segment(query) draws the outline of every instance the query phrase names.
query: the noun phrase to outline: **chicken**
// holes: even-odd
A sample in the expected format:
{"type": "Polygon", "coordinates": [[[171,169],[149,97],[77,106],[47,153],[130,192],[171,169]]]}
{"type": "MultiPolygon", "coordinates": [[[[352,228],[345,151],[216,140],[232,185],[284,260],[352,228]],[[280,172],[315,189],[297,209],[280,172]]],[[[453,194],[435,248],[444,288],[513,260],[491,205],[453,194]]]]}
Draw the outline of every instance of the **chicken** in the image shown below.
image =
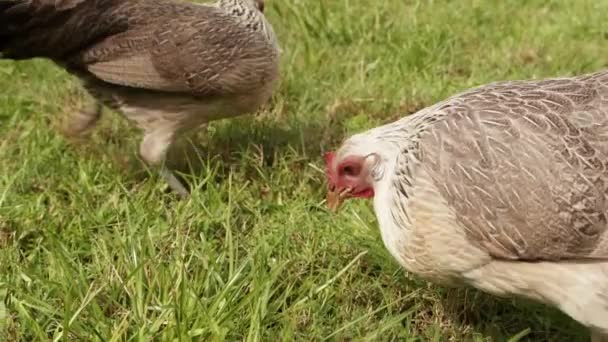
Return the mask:
{"type": "Polygon", "coordinates": [[[49,59],[81,80],[84,87],[91,96],[91,101],[71,115],[67,132],[72,135],[81,135],[94,125],[100,117],[103,105],[121,113],[143,131],[144,136],[140,146],[140,155],[149,165],[158,167],[172,189],[186,198],[190,192],[164,164],[169,147],[182,133],[217,119],[250,113],[256,110],[270,98],[279,75],[279,50],[277,40],[272,28],[263,15],[263,0],[220,0],[213,4],[197,4],[166,0],[0,0],[0,58],[18,60],[40,57],[49,59]]]}
{"type": "Polygon", "coordinates": [[[349,137],[337,151],[326,154],[328,184],[327,205],[337,211],[343,201],[350,198],[372,198],[383,241],[394,258],[407,270],[433,282],[448,285],[468,285],[498,296],[521,296],[555,306],[590,329],[593,341],[608,341],[608,70],[582,76],[534,81],[514,81],[493,83],[464,92],[395,122],[349,137]]]}

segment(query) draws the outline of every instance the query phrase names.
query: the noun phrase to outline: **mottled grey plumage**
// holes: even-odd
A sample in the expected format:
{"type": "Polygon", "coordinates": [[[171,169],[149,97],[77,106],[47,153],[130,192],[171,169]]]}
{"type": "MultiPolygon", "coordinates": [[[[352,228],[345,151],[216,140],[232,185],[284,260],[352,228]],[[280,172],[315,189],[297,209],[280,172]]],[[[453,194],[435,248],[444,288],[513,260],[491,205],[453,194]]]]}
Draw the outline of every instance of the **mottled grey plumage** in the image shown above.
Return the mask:
{"type": "MultiPolygon", "coordinates": [[[[263,0],[220,0],[214,4],[195,4],[163,0],[0,0],[0,52],[2,57],[18,60],[39,57],[49,58],[82,80],[84,86],[97,101],[122,113],[144,131],[144,138],[140,150],[142,157],[153,166],[163,163],[168,148],[180,133],[215,119],[247,113],[255,110],[269,99],[278,75],[279,52],[274,32],[263,16],[263,0]]],[[[100,116],[102,106],[90,105],[74,115],[68,131],[72,134],[80,134],[94,124],[100,116]]],[[[185,196],[187,191],[166,168],[163,172],[174,189],[185,196]]]]}
{"type": "Polygon", "coordinates": [[[583,76],[535,81],[515,81],[495,83],[470,90],[398,121],[352,137],[341,147],[330,170],[350,156],[377,156],[368,164],[375,194],[374,204],[385,244],[404,267],[430,280],[445,283],[465,283],[498,295],[521,295],[554,305],[592,329],[594,341],[608,341],[608,96],[608,70],[583,76]]]}
{"type": "Polygon", "coordinates": [[[454,98],[434,111],[444,118],[421,135],[419,154],[422,164],[456,214],[466,231],[470,241],[487,250],[493,257],[508,260],[608,260],[608,227],[606,217],[608,212],[608,71],[590,76],[557,80],[500,83],[480,88],[454,98]]]}

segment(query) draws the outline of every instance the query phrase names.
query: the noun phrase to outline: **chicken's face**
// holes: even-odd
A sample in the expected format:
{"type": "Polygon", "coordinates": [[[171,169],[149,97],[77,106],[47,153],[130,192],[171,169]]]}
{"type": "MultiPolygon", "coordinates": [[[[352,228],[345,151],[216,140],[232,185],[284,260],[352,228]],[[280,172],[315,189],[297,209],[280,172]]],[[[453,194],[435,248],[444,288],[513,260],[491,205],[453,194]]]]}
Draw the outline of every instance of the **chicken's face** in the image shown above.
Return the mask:
{"type": "Polygon", "coordinates": [[[350,155],[344,158],[338,159],[335,152],[327,152],[325,156],[327,167],[328,188],[327,197],[327,205],[333,211],[337,211],[344,200],[350,198],[371,198],[374,196],[373,183],[371,179],[371,173],[368,160],[365,156],[357,155],[350,155]]]}
{"type": "Polygon", "coordinates": [[[378,140],[368,136],[359,135],[353,137],[346,141],[342,147],[336,152],[327,152],[325,155],[328,189],[327,196],[327,204],[331,211],[337,211],[344,200],[351,198],[373,198],[375,193],[374,190],[375,186],[383,179],[385,166],[385,160],[387,160],[387,150],[383,150],[382,144],[378,144],[378,140]]]}

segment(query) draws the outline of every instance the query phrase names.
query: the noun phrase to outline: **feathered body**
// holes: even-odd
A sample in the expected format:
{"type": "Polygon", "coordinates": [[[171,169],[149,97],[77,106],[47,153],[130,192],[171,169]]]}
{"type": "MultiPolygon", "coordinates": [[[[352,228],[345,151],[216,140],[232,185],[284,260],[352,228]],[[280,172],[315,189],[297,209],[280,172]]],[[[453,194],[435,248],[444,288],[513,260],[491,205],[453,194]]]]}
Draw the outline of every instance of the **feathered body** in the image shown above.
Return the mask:
{"type": "Polygon", "coordinates": [[[396,122],[353,136],[336,153],[327,155],[330,191],[358,197],[365,185],[373,189],[374,207],[385,244],[395,258],[408,270],[432,281],[447,284],[467,284],[496,295],[520,295],[556,306],[592,330],[594,341],[608,340],[608,116],[608,70],[583,76],[535,81],[515,81],[494,83],[465,92],[396,122]]]}
{"type": "MultiPolygon", "coordinates": [[[[17,60],[39,57],[50,59],[82,80],[84,86],[97,102],[119,111],[143,130],[145,136],[140,149],[142,157],[148,162],[155,165],[163,162],[168,148],[179,133],[216,119],[252,112],[268,100],[278,77],[279,52],[274,32],[262,13],[262,0],[221,0],[214,4],[195,4],[165,0],[0,0],[0,52],[2,57],[17,60]]],[[[68,132],[78,135],[94,124],[100,116],[100,107],[92,104],[74,115],[68,132]]]]}

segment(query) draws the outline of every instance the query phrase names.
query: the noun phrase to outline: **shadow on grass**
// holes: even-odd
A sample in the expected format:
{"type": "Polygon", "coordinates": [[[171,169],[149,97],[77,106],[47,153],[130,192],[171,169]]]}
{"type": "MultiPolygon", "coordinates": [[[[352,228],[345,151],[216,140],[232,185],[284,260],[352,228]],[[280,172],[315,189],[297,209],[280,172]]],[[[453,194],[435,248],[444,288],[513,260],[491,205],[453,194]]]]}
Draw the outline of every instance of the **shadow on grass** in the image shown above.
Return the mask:
{"type": "Polygon", "coordinates": [[[362,116],[367,118],[362,126],[355,128],[356,132],[393,121],[422,109],[427,105],[425,101],[404,101],[400,103],[391,104],[366,100],[365,102],[345,99],[336,99],[335,103],[329,106],[322,115],[298,119],[291,117],[282,120],[270,115],[244,116],[225,120],[218,124],[213,124],[212,129],[205,128],[191,133],[188,137],[177,142],[171,152],[169,162],[171,167],[185,174],[200,175],[206,161],[218,157],[226,171],[236,165],[243,166],[243,155],[252,152],[256,157],[261,158],[262,166],[269,167],[273,165],[276,158],[284,155],[289,152],[294,152],[299,156],[304,156],[310,160],[320,158],[325,151],[336,148],[347,137],[351,120],[362,116]]]}
{"type": "Polygon", "coordinates": [[[206,173],[206,168],[212,164],[219,167],[214,173],[216,181],[224,181],[229,175],[232,168],[239,168],[246,174],[248,179],[256,182],[256,168],[272,168],[280,159],[284,159],[289,155],[295,159],[302,159],[306,162],[320,158],[324,149],[335,146],[336,141],[343,137],[337,129],[329,128],[322,122],[291,122],[288,126],[272,120],[260,120],[252,117],[232,119],[209,128],[205,128],[181,139],[173,147],[168,158],[168,164],[170,168],[175,170],[187,177],[202,178],[206,173]],[[337,134],[329,134],[330,131],[337,134]]]}
{"type": "Polygon", "coordinates": [[[518,335],[521,337],[516,341],[553,341],[558,342],[565,341],[588,341],[588,334],[587,329],[555,308],[535,302],[522,299],[508,299],[500,298],[472,289],[447,289],[442,295],[442,305],[444,306],[446,318],[455,324],[473,327],[474,331],[481,333],[487,336],[492,336],[494,341],[504,341],[518,335]]]}
{"type": "MultiPolygon", "coordinates": [[[[337,98],[324,109],[315,109],[313,113],[296,118],[295,115],[286,115],[302,110],[271,104],[268,111],[263,111],[255,115],[246,115],[214,122],[209,125],[195,129],[180,137],[170,149],[167,162],[169,167],[185,177],[194,180],[203,176],[211,161],[219,161],[220,168],[217,173],[217,181],[224,180],[232,167],[248,167],[247,158],[257,157],[257,167],[272,167],[276,159],[290,153],[307,162],[321,157],[324,151],[335,148],[353,131],[360,131],[392,121],[415,112],[428,104],[421,99],[408,99],[395,103],[380,99],[347,99],[337,98]]],[[[124,120],[120,114],[107,111],[103,116],[111,120],[102,120],[101,124],[93,130],[97,143],[93,143],[86,137],[72,146],[79,154],[95,158],[111,149],[116,153],[109,154],[117,167],[136,183],[149,177],[151,171],[138,157],[138,148],[142,133],[124,120]]]]}

